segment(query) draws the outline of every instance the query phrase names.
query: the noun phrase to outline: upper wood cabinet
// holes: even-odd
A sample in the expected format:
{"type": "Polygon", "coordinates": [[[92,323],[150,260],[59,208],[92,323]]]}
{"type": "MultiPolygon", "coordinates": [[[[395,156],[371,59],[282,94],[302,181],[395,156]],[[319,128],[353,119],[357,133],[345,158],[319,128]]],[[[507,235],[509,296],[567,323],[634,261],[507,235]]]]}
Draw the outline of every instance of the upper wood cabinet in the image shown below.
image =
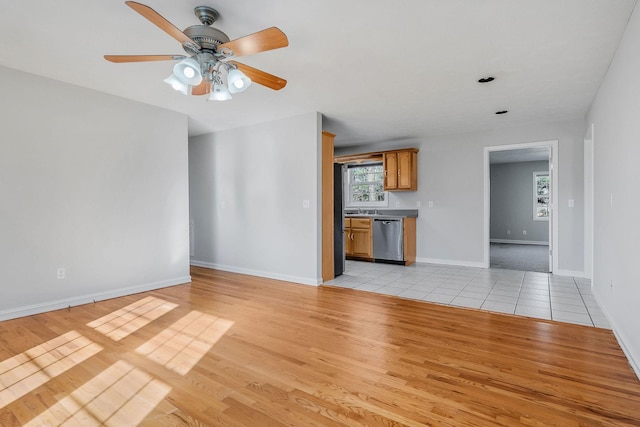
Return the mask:
{"type": "Polygon", "coordinates": [[[384,191],[413,191],[417,190],[417,149],[410,149],[408,150],[383,152],[384,178],[384,191]]]}
{"type": "Polygon", "coordinates": [[[384,191],[416,191],[418,187],[417,173],[418,169],[417,155],[419,150],[416,148],[408,148],[403,149],[338,156],[333,159],[338,163],[352,163],[375,162],[382,161],[384,166],[384,191]]]}

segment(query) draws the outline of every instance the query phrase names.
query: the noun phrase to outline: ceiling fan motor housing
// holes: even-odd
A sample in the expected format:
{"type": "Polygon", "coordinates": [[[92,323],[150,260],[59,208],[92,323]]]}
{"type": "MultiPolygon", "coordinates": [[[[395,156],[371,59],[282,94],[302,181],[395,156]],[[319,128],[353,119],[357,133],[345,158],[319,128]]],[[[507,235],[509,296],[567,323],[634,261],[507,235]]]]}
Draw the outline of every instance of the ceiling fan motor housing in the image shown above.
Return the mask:
{"type": "MultiPolygon", "coordinates": [[[[229,37],[224,33],[216,28],[210,27],[220,16],[219,11],[207,6],[198,6],[194,8],[194,13],[201,23],[201,25],[190,26],[183,31],[189,38],[198,44],[201,49],[206,50],[215,51],[219,45],[230,41],[229,37]]],[[[199,49],[184,42],[183,46],[184,50],[191,55],[198,54],[199,49]]]]}
{"type": "MultiPolygon", "coordinates": [[[[199,44],[201,48],[213,51],[216,51],[217,47],[222,44],[230,41],[229,37],[221,31],[215,28],[202,25],[196,25],[188,27],[184,30],[184,34],[188,36],[192,40],[199,44]]],[[[182,45],[186,52],[192,55],[198,52],[193,52],[189,46],[182,45]]]]}

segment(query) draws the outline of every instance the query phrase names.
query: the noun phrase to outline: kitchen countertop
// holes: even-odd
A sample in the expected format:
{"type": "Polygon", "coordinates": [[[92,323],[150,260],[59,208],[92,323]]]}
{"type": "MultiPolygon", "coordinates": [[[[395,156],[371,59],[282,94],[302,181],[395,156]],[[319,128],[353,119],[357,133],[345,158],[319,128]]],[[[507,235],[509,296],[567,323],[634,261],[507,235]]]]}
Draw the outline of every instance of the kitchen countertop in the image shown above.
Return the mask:
{"type": "Polygon", "coordinates": [[[360,209],[362,210],[346,209],[345,212],[345,217],[356,217],[379,218],[383,219],[386,218],[392,219],[399,218],[418,218],[418,209],[406,209],[402,210],[398,209],[395,210],[391,209],[360,209]]]}

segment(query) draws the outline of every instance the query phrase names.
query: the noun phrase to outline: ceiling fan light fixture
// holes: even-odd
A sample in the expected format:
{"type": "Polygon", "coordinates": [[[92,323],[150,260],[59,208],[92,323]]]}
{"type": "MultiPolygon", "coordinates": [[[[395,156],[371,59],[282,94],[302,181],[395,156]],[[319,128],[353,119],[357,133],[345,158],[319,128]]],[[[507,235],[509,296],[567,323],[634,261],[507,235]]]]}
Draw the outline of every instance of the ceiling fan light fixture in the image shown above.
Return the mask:
{"type": "Polygon", "coordinates": [[[127,5],[180,43],[188,56],[182,55],[105,55],[104,59],[111,62],[120,63],[155,61],[180,61],[173,65],[173,74],[164,80],[175,89],[186,95],[208,95],[207,99],[218,100],[231,99],[231,93],[243,92],[254,82],[270,89],[279,90],[286,86],[286,80],[257,69],[228,59],[286,47],[289,43],[287,36],[278,27],[272,27],[232,40],[223,32],[210,26],[219,18],[219,12],[208,6],[199,6],[193,9],[201,24],[191,26],[182,31],[149,6],[133,1],[125,1],[127,5]],[[227,85],[224,84],[220,73],[227,74],[227,85]]]}
{"type": "Polygon", "coordinates": [[[199,85],[202,81],[202,73],[200,69],[200,64],[195,59],[191,58],[186,58],[175,65],[173,69],[174,76],[178,79],[185,84],[194,86],[199,85]]]}
{"type": "Polygon", "coordinates": [[[233,68],[228,71],[227,79],[230,93],[239,93],[245,90],[251,85],[251,81],[243,72],[236,68],[233,68]]]}
{"type": "Polygon", "coordinates": [[[173,74],[172,74],[165,79],[164,78],[164,82],[168,84],[174,89],[178,91],[179,91],[185,95],[189,95],[189,86],[181,81],[173,74]]]}
{"type": "Polygon", "coordinates": [[[221,83],[216,83],[212,85],[212,89],[209,95],[208,100],[217,101],[225,101],[231,99],[232,97],[228,89],[221,83]]]}

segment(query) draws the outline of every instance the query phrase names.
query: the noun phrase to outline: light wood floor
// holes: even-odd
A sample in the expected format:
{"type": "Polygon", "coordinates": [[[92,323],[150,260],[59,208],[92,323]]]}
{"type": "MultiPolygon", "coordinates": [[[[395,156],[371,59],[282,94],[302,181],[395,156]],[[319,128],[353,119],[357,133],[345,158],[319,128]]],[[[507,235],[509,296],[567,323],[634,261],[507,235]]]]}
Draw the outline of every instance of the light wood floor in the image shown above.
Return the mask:
{"type": "Polygon", "coordinates": [[[442,426],[640,426],[640,384],[609,330],[438,305],[348,289],[325,286],[317,288],[198,268],[192,268],[193,283],[0,323],[0,425],[113,425],[180,426],[184,425],[259,426],[374,426],[419,425],[442,426]]]}

